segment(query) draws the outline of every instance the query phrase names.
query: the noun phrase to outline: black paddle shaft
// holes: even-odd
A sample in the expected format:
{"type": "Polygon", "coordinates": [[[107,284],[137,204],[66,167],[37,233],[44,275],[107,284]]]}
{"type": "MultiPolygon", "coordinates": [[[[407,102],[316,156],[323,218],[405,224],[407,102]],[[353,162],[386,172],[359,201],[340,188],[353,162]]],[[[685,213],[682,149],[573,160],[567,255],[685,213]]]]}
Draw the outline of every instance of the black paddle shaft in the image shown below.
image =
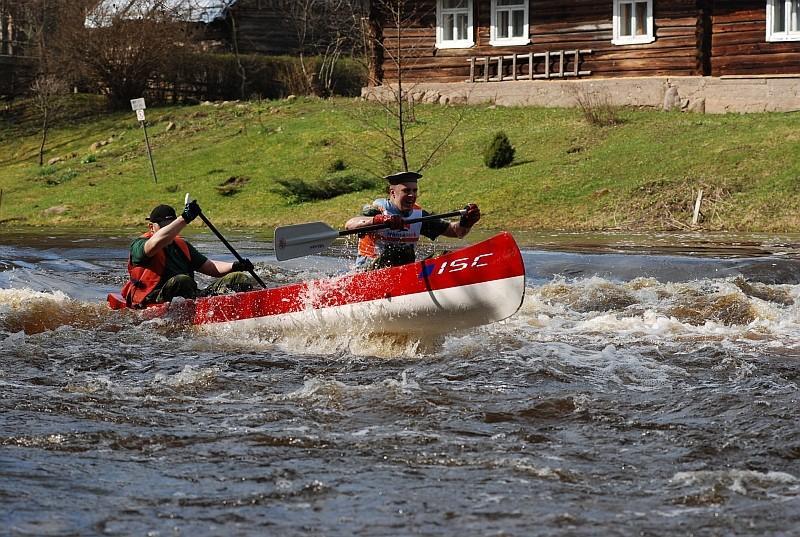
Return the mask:
{"type": "MultiPolygon", "coordinates": [[[[244,260],[226,239],[221,234],[202,212],[198,213],[200,218],[207,226],[220,240],[236,258],[238,261],[243,262],[244,260]]],[[[267,286],[255,272],[252,269],[248,271],[251,275],[263,288],[267,288],[267,286]]]]}
{"type": "MultiPolygon", "coordinates": [[[[408,219],[403,219],[404,224],[410,224],[437,219],[449,218],[462,215],[465,210],[460,210],[448,213],[440,214],[433,214],[421,217],[408,219]]],[[[355,229],[339,231],[339,236],[364,233],[390,227],[389,222],[381,224],[374,224],[361,227],[355,229]]]]}

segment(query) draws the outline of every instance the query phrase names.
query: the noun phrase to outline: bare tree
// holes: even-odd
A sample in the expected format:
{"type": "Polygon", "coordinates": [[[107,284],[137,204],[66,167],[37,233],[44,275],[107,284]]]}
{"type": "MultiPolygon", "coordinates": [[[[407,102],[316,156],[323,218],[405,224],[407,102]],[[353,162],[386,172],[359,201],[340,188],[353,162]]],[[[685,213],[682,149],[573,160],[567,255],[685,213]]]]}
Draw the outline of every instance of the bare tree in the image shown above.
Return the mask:
{"type": "Polygon", "coordinates": [[[52,122],[52,112],[57,109],[60,98],[69,91],[66,83],[62,80],[53,75],[41,75],[34,80],[31,89],[34,97],[34,101],[41,115],[41,142],[38,154],[38,162],[39,166],[43,166],[45,148],[48,131],[52,122]]]}
{"type": "Polygon", "coordinates": [[[432,8],[419,9],[419,3],[406,0],[372,0],[367,32],[372,39],[365,47],[370,53],[370,85],[382,87],[388,97],[377,101],[388,121],[363,112],[360,119],[372,130],[378,132],[388,146],[384,161],[379,163],[385,168],[381,172],[411,171],[409,151],[411,144],[431,148],[415,168],[420,171],[427,167],[453,134],[463,118],[462,111],[445,135],[431,138],[426,128],[417,120],[414,95],[415,84],[407,85],[405,78],[406,72],[422,55],[426,45],[421,41],[415,42],[405,37],[409,29],[420,25],[422,21],[432,18],[432,8]]]}
{"type": "Polygon", "coordinates": [[[105,0],[98,3],[87,13],[84,24],[65,35],[63,41],[64,49],[96,85],[96,90],[108,96],[111,107],[122,107],[127,105],[130,99],[142,96],[175,54],[191,40],[191,29],[185,22],[186,14],[192,7],[191,0],[132,0],[113,2],[105,0]]]}

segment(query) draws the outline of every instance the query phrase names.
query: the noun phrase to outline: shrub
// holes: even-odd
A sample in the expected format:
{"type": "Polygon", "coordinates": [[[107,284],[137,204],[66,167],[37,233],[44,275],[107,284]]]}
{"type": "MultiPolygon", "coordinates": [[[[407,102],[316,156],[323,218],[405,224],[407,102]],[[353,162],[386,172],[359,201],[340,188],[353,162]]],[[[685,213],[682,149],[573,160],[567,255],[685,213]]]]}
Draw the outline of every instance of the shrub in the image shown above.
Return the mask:
{"type": "Polygon", "coordinates": [[[612,126],[623,123],[619,114],[621,107],[611,104],[611,99],[608,93],[600,92],[591,92],[577,86],[574,90],[573,96],[578,107],[581,111],[585,121],[590,125],[600,127],[612,126]]]}
{"type": "Polygon", "coordinates": [[[69,181],[78,176],[78,172],[68,168],[57,175],[50,175],[46,177],[45,183],[49,186],[56,186],[69,181]]]}
{"type": "Polygon", "coordinates": [[[85,156],[81,161],[82,164],[86,164],[95,163],[97,159],[95,155],[94,154],[90,154],[90,155],[85,156]]]}
{"type": "Polygon", "coordinates": [[[506,134],[502,131],[495,134],[494,138],[491,143],[486,149],[484,153],[484,162],[487,167],[495,169],[504,167],[512,163],[514,159],[515,151],[506,134]]]}
{"type": "Polygon", "coordinates": [[[276,180],[279,186],[276,190],[278,193],[288,197],[297,203],[329,199],[345,194],[370,189],[377,186],[374,180],[351,175],[347,175],[328,178],[312,182],[296,179],[280,179],[276,180]]]}
{"type": "Polygon", "coordinates": [[[343,159],[337,158],[329,164],[327,171],[330,173],[346,170],[347,166],[343,159]]]}
{"type": "Polygon", "coordinates": [[[38,167],[36,173],[37,176],[42,177],[46,177],[52,175],[56,173],[58,169],[55,165],[48,165],[46,166],[38,167]]]}

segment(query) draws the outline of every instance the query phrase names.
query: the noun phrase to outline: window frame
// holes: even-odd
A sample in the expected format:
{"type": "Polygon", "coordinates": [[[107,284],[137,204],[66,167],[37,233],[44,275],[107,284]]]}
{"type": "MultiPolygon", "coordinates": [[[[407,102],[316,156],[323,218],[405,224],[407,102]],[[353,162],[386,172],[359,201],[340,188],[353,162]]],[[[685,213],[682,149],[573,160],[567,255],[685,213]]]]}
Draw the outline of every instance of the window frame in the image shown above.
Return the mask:
{"type": "Polygon", "coordinates": [[[645,44],[655,42],[654,25],[654,0],[614,0],[613,5],[613,21],[612,25],[613,29],[612,40],[612,44],[617,45],[645,44]],[[622,24],[621,26],[620,5],[623,3],[629,4],[643,3],[647,3],[646,14],[646,34],[637,36],[624,36],[620,35],[622,24]]]}
{"type": "MultiPolygon", "coordinates": [[[[791,5],[789,0],[767,0],[766,11],[766,42],[773,42],[800,41],[800,24],[797,30],[787,30],[783,32],[773,32],[773,22],[778,3],[785,11],[787,8],[787,4],[791,5]]],[[[788,12],[784,13],[786,18],[787,28],[791,26],[791,8],[790,6],[788,12]]],[[[800,12],[800,4],[796,7],[800,12]]]]}
{"type": "MultiPolygon", "coordinates": [[[[524,11],[524,17],[523,36],[519,37],[498,38],[497,26],[498,12],[497,0],[491,0],[490,46],[503,46],[526,45],[531,44],[530,33],[530,0],[523,0],[522,7],[524,11]]],[[[516,6],[499,6],[505,10],[516,6]]]]}
{"type": "Polygon", "coordinates": [[[436,49],[443,49],[470,48],[475,45],[474,32],[474,0],[467,0],[467,8],[456,10],[445,10],[443,6],[443,0],[437,0],[436,5],[436,49]],[[467,39],[457,40],[443,40],[444,32],[443,20],[446,13],[462,13],[466,10],[468,15],[467,28],[467,39]]]}

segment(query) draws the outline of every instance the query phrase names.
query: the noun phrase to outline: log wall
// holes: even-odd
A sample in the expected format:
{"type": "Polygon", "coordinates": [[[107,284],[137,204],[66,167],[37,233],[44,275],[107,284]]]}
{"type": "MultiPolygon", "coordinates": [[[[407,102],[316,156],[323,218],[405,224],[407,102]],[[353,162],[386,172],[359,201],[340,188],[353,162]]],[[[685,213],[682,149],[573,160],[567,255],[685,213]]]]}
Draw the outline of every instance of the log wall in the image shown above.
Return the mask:
{"type": "MultiPolygon", "coordinates": [[[[436,23],[435,0],[414,1],[418,23],[404,29],[398,43],[396,28],[384,26],[384,46],[395,53],[398,49],[407,62],[406,76],[412,81],[447,82],[463,81],[469,78],[468,57],[475,56],[582,49],[592,49],[592,54],[586,56],[580,66],[580,70],[591,70],[592,76],[605,77],[661,76],[685,76],[705,74],[702,54],[703,46],[703,3],[695,0],[654,1],[654,29],[656,40],[650,44],[612,45],[612,2],[608,0],[531,0],[529,11],[530,45],[498,48],[489,44],[491,2],[487,0],[474,0],[475,46],[467,49],[435,49],[436,23]]],[[[385,80],[390,82],[397,79],[397,69],[387,53],[383,66],[385,80]]]]}
{"type": "Polygon", "coordinates": [[[743,75],[796,74],[800,73],[800,41],[778,42],[766,42],[766,0],[738,0],[727,2],[715,2],[712,17],[711,75],[743,75]]]}

